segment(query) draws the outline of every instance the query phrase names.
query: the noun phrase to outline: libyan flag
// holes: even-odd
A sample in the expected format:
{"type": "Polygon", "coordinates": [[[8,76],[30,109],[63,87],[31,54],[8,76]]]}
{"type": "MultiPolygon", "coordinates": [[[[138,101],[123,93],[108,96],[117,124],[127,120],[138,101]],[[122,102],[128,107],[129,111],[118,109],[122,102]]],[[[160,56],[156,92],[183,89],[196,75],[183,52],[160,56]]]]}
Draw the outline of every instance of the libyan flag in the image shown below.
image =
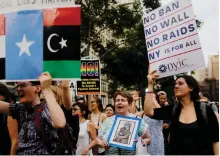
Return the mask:
{"type": "Polygon", "coordinates": [[[76,8],[66,8],[62,9],[48,10],[44,11],[44,44],[43,48],[44,54],[43,58],[44,60],[43,65],[44,71],[50,71],[51,75],[55,78],[80,78],[81,75],[80,70],[81,63],[80,62],[80,26],[81,22],[80,11],[80,7],[76,8]]]}
{"type": "Polygon", "coordinates": [[[0,41],[5,41],[0,43],[5,46],[0,46],[0,63],[2,68],[5,67],[5,75],[1,71],[0,79],[13,80],[30,80],[35,79],[43,72],[47,71],[56,79],[79,79],[81,74],[80,73],[80,24],[81,26],[80,6],[75,6],[77,7],[51,9],[23,11],[1,15],[0,21],[4,21],[4,24],[0,24],[0,41]]]}

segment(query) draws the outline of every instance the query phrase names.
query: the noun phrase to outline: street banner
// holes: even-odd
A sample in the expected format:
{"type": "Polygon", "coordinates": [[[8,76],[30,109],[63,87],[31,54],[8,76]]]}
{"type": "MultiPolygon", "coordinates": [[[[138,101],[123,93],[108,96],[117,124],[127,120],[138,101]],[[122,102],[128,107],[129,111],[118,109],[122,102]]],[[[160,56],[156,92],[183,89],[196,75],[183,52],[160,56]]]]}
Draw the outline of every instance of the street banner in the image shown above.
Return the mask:
{"type": "Polygon", "coordinates": [[[0,79],[10,81],[25,80],[36,80],[40,74],[46,71],[50,73],[54,80],[67,79],[80,79],[80,68],[81,64],[80,59],[80,36],[81,14],[81,7],[73,5],[66,8],[56,8],[40,10],[27,10],[9,13],[0,15],[0,72],[1,70],[0,79]]]}
{"type": "Polygon", "coordinates": [[[100,95],[100,81],[90,80],[85,81],[87,80],[83,81],[77,81],[77,95],[100,95]]]}
{"type": "Polygon", "coordinates": [[[100,80],[100,64],[99,60],[81,60],[81,79],[84,80],[92,79],[96,80],[100,80]]]}
{"type": "Polygon", "coordinates": [[[149,62],[151,69],[159,70],[160,78],[181,73],[195,70],[199,68],[205,67],[205,62],[199,39],[196,23],[191,0],[175,0],[153,11],[143,15],[144,32],[145,36],[148,55],[149,62]]]}
{"type": "Polygon", "coordinates": [[[75,5],[75,0],[0,0],[0,14],[2,14],[19,11],[28,10],[43,9],[54,8],[58,8],[69,7],[75,5]]]}

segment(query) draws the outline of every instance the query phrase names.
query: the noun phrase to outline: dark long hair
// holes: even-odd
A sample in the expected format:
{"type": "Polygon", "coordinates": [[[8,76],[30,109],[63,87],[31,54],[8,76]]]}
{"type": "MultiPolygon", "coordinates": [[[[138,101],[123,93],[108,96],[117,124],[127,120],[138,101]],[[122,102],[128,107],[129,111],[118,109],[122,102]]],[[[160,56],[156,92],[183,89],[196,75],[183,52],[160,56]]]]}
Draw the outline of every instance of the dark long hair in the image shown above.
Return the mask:
{"type": "Polygon", "coordinates": [[[73,104],[72,107],[78,106],[79,107],[81,112],[83,113],[83,116],[86,120],[88,117],[88,110],[85,104],[82,104],[77,102],[73,104]]]}
{"type": "Polygon", "coordinates": [[[10,96],[11,94],[9,90],[6,85],[5,85],[2,83],[0,83],[0,95],[4,97],[4,101],[6,102],[10,102],[10,96]]]}
{"type": "Polygon", "coordinates": [[[182,76],[178,76],[176,80],[180,78],[182,78],[186,81],[187,85],[193,90],[190,92],[190,97],[192,101],[198,101],[199,99],[199,94],[200,90],[199,85],[197,81],[194,77],[187,75],[180,75],[182,76]]]}

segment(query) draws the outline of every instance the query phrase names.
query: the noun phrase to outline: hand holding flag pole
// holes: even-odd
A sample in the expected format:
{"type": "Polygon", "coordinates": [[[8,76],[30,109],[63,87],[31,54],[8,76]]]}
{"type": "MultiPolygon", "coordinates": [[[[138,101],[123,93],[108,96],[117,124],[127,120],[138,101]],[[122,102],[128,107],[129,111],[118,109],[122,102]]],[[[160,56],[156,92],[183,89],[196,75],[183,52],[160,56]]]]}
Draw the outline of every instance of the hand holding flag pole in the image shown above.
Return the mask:
{"type": "Polygon", "coordinates": [[[38,79],[40,82],[42,90],[49,89],[50,85],[51,87],[52,82],[52,78],[49,72],[43,72],[45,73],[41,74],[42,75],[38,77],[38,79]]]}

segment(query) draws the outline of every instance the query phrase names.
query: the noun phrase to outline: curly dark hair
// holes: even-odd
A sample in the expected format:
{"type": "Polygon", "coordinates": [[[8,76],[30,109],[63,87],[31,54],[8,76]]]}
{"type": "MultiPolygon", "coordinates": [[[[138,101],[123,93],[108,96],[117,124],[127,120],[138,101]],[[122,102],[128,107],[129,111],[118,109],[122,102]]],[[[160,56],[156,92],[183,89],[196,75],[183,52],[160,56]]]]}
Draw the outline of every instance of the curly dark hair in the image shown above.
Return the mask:
{"type": "Polygon", "coordinates": [[[112,104],[108,104],[105,109],[109,108],[108,107],[112,108],[113,112],[115,112],[115,108],[112,104]]]}
{"type": "Polygon", "coordinates": [[[190,97],[192,101],[198,101],[199,99],[200,88],[198,83],[196,79],[194,77],[187,75],[180,75],[182,76],[178,76],[176,79],[176,80],[180,78],[182,78],[186,81],[187,85],[193,90],[190,92],[190,97]]]}

